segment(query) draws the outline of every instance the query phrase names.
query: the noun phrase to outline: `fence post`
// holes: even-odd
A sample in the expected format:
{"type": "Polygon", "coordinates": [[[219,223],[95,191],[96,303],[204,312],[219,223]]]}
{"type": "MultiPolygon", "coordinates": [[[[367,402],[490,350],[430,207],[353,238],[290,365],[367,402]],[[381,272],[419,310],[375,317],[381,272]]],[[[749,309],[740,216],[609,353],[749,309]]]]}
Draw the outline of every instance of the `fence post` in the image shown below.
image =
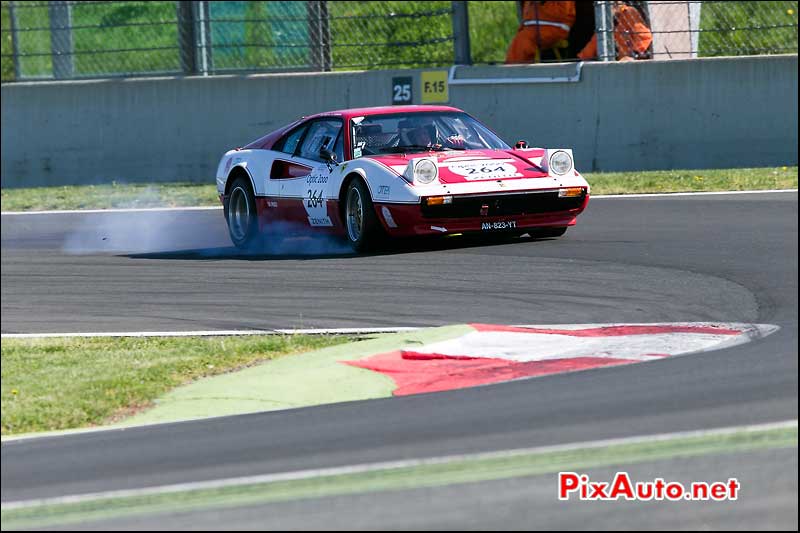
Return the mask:
{"type": "Polygon", "coordinates": [[[614,39],[613,15],[610,1],[597,1],[594,3],[595,11],[595,31],[597,38],[597,50],[598,58],[602,61],[612,61],[616,59],[616,55],[614,39]]]}
{"type": "Polygon", "coordinates": [[[452,0],[452,25],[454,40],[454,64],[467,65],[471,64],[471,57],[469,28],[468,5],[466,1],[462,1],[452,0]]]}
{"type": "Polygon", "coordinates": [[[329,23],[328,4],[326,0],[320,1],[307,1],[307,11],[309,42],[311,61],[311,65],[315,70],[324,71],[330,71],[332,66],[331,51],[331,40],[329,23]]]}
{"type": "Polygon", "coordinates": [[[16,16],[15,3],[15,2],[9,2],[9,9],[10,27],[12,39],[12,49],[14,73],[15,82],[21,79],[21,74],[19,48],[17,28],[18,28],[18,24],[16,16]]]}
{"type": "Polygon", "coordinates": [[[698,58],[699,42],[699,34],[701,10],[702,4],[699,2],[693,1],[695,2],[689,2],[688,6],[689,16],[689,25],[691,49],[691,58],[698,58]]]}
{"type": "Polygon", "coordinates": [[[52,1],[48,3],[49,13],[51,37],[51,49],[53,76],[57,79],[68,79],[74,77],[74,64],[72,34],[71,23],[71,8],[69,2],[65,1],[52,1]]]}
{"type": "Polygon", "coordinates": [[[196,69],[205,76],[214,70],[213,63],[211,33],[210,28],[209,5],[209,1],[196,1],[192,3],[194,11],[193,15],[195,24],[195,31],[196,69]]]}
{"type": "Polygon", "coordinates": [[[195,35],[195,20],[193,6],[191,1],[177,1],[178,43],[182,73],[189,75],[198,73],[195,51],[196,38],[195,35]]]}

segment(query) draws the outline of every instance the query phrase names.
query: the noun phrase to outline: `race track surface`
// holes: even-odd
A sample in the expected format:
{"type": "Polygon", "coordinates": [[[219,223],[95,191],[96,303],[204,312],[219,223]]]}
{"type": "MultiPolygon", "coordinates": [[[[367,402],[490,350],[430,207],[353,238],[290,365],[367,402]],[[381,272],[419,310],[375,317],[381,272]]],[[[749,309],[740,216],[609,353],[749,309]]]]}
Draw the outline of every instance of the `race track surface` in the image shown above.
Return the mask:
{"type": "Polygon", "coordinates": [[[287,244],[288,255],[238,253],[230,248],[220,211],[137,214],[2,216],[2,329],[3,333],[379,326],[425,326],[467,322],[514,324],[699,321],[772,323],[781,327],[778,332],[754,343],[699,355],[448,392],[2,444],[2,502],[15,500],[377,461],[514,448],[785,420],[797,418],[797,193],[593,200],[577,225],[559,239],[476,246],[458,239],[401,246],[369,257],[340,254],[336,244],[315,242],[317,255],[300,255],[312,244],[302,241],[287,244]]]}

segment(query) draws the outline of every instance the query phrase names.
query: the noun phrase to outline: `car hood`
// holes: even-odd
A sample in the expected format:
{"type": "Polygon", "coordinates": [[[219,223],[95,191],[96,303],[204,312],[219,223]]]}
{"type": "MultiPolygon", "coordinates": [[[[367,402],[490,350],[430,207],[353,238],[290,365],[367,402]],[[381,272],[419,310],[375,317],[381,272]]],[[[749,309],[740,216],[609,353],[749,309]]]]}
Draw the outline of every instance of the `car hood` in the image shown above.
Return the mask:
{"type": "Polygon", "coordinates": [[[477,181],[548,177],[548,173],[539,166],[544,155],[544,149],[508,150],[498,150],[486,149],[479,150],[428,152],[366,156],[382,163],[401,174],[405,171],[410,160],[423,157],[436,160],[439,170],[439,180],[443,183],[461,183],[477,181]]]}

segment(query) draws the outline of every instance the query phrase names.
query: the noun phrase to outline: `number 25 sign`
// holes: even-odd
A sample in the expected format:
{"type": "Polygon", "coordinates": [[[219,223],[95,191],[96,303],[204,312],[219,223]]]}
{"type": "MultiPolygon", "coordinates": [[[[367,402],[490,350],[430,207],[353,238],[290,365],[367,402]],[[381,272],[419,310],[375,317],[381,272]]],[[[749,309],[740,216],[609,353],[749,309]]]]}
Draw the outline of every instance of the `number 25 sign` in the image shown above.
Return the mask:
{"type": "Polygon", "coordinates": [[[411,104],[413,100],[413,94],[412,89],[413,85],[413,81],[412,77],[394,77],[392,80],[392,105],[404,105],[411,104]]]}

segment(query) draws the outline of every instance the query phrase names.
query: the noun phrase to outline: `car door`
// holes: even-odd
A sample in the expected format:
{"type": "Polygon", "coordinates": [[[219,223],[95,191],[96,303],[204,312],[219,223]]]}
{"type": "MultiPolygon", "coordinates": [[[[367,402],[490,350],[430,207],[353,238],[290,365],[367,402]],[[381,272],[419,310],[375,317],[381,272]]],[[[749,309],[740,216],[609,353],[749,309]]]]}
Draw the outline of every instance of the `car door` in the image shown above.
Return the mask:
{"type": "Polygon", "coordinates": [[[324,228],[333,226],[334,217],[328,211],[331,198],[331,174],[335,166],[324,160],[320,154],[323,149],[334,153],[338,162],[343,160],[343,124],[340,118],[326,117],[310,122],[291,159],[292,164],[297,172],[309,169],[303,176],[293,177],[281,180],[280,205],[285,209],[281,218],[307,226],[324,228]]]}

